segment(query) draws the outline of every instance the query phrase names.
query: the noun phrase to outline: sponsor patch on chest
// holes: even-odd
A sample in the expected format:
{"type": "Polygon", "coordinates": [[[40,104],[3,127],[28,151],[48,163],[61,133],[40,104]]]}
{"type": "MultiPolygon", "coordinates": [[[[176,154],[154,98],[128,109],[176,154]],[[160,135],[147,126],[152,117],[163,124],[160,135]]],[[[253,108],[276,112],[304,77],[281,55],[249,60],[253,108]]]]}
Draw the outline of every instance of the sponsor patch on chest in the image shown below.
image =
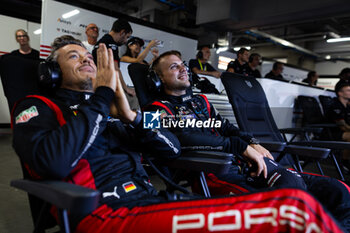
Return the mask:
{"type": "Polygon", "coordinates": [[[16,117],[15,122],[16,124],[20,123],[24,123],[27,122],[34,117],[38,116],[39,114],[37,109],[36,106],[31,106],[31,107],[23,111],[16,117]]]}

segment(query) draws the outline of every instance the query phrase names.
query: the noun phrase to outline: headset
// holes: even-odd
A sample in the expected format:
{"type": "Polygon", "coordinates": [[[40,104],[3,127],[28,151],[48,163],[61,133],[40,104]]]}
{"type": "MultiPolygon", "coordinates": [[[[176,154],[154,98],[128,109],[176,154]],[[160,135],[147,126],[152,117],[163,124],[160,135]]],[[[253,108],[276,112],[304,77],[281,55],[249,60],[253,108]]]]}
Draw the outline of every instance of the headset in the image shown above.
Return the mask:
{"type": "MultiPolygon", "coordinates": [[[[160,93],[163,87],[163,84],[159,76],[156,72],[153,67],[153,65],[151,65],[148,72],[146,80],[147,85],[149,86],[150,91],[158,93],[160,93]]],[[[187,65],[186,61],[182,61],[185,66],[191,85],[193,84],[192,81],[192,73],[191,73],[189,68],[187,65]]]]}
{"type": "Polygon", "coordinates": [[[196,55],[197,59],[202,59],[203,57],[203,52],[200,50],[199,50],[196,55]]]}
{"type": "Polygon", "coordinates": [[[40,63],[38,69],[39,81],[39,85],[45,88],[54,89],[59,87],[62,81],[62,73],[58,63],[54,61],[51,61],[47,60],[40,63]]]}

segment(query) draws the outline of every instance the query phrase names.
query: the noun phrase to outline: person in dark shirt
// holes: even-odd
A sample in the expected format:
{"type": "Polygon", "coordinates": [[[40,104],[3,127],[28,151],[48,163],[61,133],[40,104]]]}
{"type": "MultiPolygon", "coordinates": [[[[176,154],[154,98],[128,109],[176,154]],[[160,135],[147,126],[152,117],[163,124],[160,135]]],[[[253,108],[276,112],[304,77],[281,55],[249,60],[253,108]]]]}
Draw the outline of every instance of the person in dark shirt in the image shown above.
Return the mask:
{"type": "Polygon", "coordinates": [[[20,46],[20,48],[11,52],[12,55],[19,56],[24,58],[33,59],[39,59],[39,51],[35,50],[36,49],[31,48],[29,43],[30,39],[26,31],[22,29],[18,29],[15,33],[15,37],[20,46]]]}
{"type": "Polygon", "coordinates": [[[119,19],[114,22],[112,27],[109,33],[104,35],[96,44],[93,50],[92,54],[96,63],[97,59],[97,50],[100,43],[106,44],[107,48],[111,48],[113,52],[115,68],[119,73],[122,86],[128,97],[129,102],[133,109],[135,108],[137,100],[136,99],[136,93],[134,89],[127,86],[119,69],[120,65],[119,51],[118,47],[126,44],[133,31],[132,30],[131,26],[127,21],[122,19],[119,19]]]}
{"type": "Polygon", "coordinates": [[[187,150],[200,150],[222,151],[232,153],[238,160],[245,161],[250,161],[254,168],[247,172],[242,166],[242,163],[233,163],[228,172],[222,175],[208,174],[208,179],[214,181],[210,188],[215,188],[211,192],[217,194],[227,194],[236,189],[238,186],[250,191],[255,191],[268,188],[285,187],[284,185],[306,189],[317,197],[337,218],[345,226],[350,230],[350,195],[347,187],[340,182],[333,178],[307,174],[292,172],[275,162],[269,151],[262,147],[257,140],[250,135],[240,130],[220,115],[209,101],[205,95],[194,95],[187,90],[190,86],[189,77],[185,66],[179,57],[171,52],[165,52],[158,57],[154,62],[152,67],[163,84],[161,88],[159,98],[144,109],[148,111],[156,111],[159,115],[163,122],[163,127],[174,133],[178,138],[181,144],[182,151],[187,150]],[[212,120],[222,123],[217,125],[213,124],[205,126],[204,124],[197,124],[208,120],[212,120]],[[167,122],[183,122],[182,126],[174,124],[167,124],[167,122]],[[195,122],[192,126],[188,125],[189,122],[195,122]],[[227,184],[236,185],[234,188],[227,184]]]}
{"type": "Polygon", "coordinates": [[[208,63],[208,62],[210,58],[211,54],[209,46],[202,46],[198,52],[196,56],[196,59],[191,59],[189,62],[189,67],[192,72],[196,74],[200,74],[213,76],[217,78],[220,78],[221,74],[222,73],[218,71],[208,63]]]}
{"type": "Polygon", "coordinates": [[[19,103],[12,114],[13,130],[13,145],[21,160],[34,179],[46,180],[51,179],[61,180],[100,191],[101,197],[96,210],[71,222],[75,227],[74,232],[87,233],[115,233],[138,232],[148,233],[167,232],[181,232],[185,230],[200,232],[208,232],[207,225],[217,232],[240,232],[236,225],[244,227],[248,224],[241,223],[242,216],[254,223],[246,227],[251,231],[283,232],[300,228],[295,222],[296,218],[307,226],[316,225],[320,231],[341,233],[341,228],[314,198],[302,190],[286,189],[238,197],[215,198],[195,200],[177,201],[170,195],[158,195],[142,165],[139,151],[147,151],[175,159],[180,155],[180,148],[176,137],[162,129],[147,130],[142,127],[142,114],[132,111],[128,105],[115,68],[112,51],[102,44],[97,51],[98,57],[97,69],[91,55],[80,42],[69,36],[63,36],[55,40],[52,52],[47,61],[58,63],[62,73],[62,84],[51,99],[40,96],[26,98],[19,103]],[[255,210],[262,210],[269,213],[274,213],[288,206],[293,207],[282,218],[290,224],[277,220],[277,213],[272,222],[260,222],[255,210]],[[232,216],[237,218],[238,224],[232,224],[232,216]],[[205,216],[209,216],[208,224],[204,225],[205,216]],[[220,230],[220,226],[231,226],[227,228],[220,230]],[[254,200],[247,204],[246,200],[254,200]]]}
{"type": "Polygon", "coordinates": [[[350,68],[344,68],[339,74],[339,80],[336,85],[340,84],[341,83],[349,83],[350,81],[350,68]]]}
{"type": "Polygon", "coordinates": [[[302,80],[302,82],[306,83],[310,86],[316,86],[317,84],[318,77],[319,77],[316,71],[310,71],[308,74],[306,79],[302,80]]]}
{"type": "MultiPolygon", "coordinates": [[[[350,82],[338,82],[335,88],[335,91],[337,95],[337,98],[334,98],[333,104],[330,108],[328,116],[329,116],[331,120],[339,126],[340,131],[334,133],[337,139],[345,141],[350,143],[350,107],[349,103],[350,97],[350,82]]],[[[342,164],[347,168],[350,169],[350,150],[343,150],[343,160],[342,164]]]]}
{"type": "Polygon", "coordinates": [[[249,60],[249,50],[245,48],[241,48],[237,53],[237,59],[236,57],[235,61],[232,61],[228,64],[227,69],[228,72],[236,73],[240,74],[247,75],[247,64],[249,60]]]}
{"type": "Polygon", "coordinates": [[[275,62],[273,65],[273,67],[271,71],[265,75],[265,78],[268,78],[278,80],[285,80],[282,75],[282,73],[284,69],[284,64],[280,62],[275,62]]]}
{"type": "Polygon", "coordinates": [[[252,53],[249,57],[249,61],[247,65],[246,66],[246,74],[249,76],[257,78],[261,78],[262,77],[260,72],[257,68],[261,63],[261,56],[257,53],[252,53]]]}

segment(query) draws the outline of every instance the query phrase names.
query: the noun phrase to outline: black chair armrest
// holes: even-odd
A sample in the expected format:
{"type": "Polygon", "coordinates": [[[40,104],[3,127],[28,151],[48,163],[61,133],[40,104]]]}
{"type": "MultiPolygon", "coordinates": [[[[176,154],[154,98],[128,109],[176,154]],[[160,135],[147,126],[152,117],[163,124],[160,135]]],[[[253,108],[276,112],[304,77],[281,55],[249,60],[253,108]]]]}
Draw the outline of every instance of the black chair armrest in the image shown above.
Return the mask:
{"type": "Polygon", "coordinates": [[[313,133],[321,133],[323,129],[324,128],[318,127],[304,127],[302,128],[287,128],[279,129],[280,132],[284,134],[296,134],[313,133]]]}
{"type": "Polygon", "coordinates": [[[224,152],[216,151],[184,151],[186,152],[182,152],[181,157],[195,157],[204,158],[221,159],[231,159],[233,158],[233,154],[228,153],[224,152]]]}
{"type": "Polygon", "coordinates": [[[309,146],[325,148],[333,149],[338,150],[350,149],[350,144],[349,142],[333,141],[322,141],[315,140],[311,141],[307,141],[295,142],[290,143],[294,145],[309,146]]]}
{"type": "Polygon", "coordinates": [[[199,157],[182,156],[174,160],[165,162],[165,166],[166,165],[173,168],[189,170],[199,172],[212,173],[219,174],[223,174],[227,173],[229,169],[232,164],[232,158],[221,159],[219,158],[215,159],[211,158],[199,157]]]}
{"type": "Polygon", "coordinates": [[[34,181],[22,179],[11,181],[10,185],[21,190],[25,191],[30,194],[39,198],[55,206],[60,209],[65,209],[74,214],[81,215],[85,215],[91,212],[97,208],[100,196],[100,192],[99,191],[80,186],[65,182],[61,181],[34,181]]]}
{"type": "Polygon", "coordinates": [[[327,148],[308,147],[304,146],[294,145],[287,145],[285,148],[284,152],[289,154],[293,154],[302,156],[309,157],[315,159],[323,159],[327,158],[331,150],[327,148]]]}
{"type": "Polygon", "coordinates": [[[317,128],[339,128],[339,126],[334,123],[326,123],[324,124],[307,124],[306,127],[317,128]]]}
{"type": "Polygon", "coordinates": [[[277,142],[263,141],[259,143],[261,144],[260,145],[267,149],[268,150],[272,152],[282,152],[286,146],[287,144],[284,142],[277,142]]]}

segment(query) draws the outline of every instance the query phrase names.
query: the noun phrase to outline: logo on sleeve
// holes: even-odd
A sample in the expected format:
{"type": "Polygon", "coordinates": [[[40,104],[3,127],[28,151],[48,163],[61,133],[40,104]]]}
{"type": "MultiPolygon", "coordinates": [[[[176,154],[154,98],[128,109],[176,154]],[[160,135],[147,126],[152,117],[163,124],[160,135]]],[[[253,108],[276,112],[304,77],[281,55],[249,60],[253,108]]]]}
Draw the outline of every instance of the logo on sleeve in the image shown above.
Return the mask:
{"type": "Polygon", "coordinates": [[[143,120],[144,119],[143,125],[144,129],[151,129],[160,128],[160,120],[161,112],[160,114],[158,109],[156,112],[144,112],[143,120]]]}
{"type": "Polygon", "coordinates": [[[130,182],[129,182],[122,184],[123,187],[125,191],[125,193],[127,193],[136,189],[137,189],[137,188],[131,180],[130,182]]]}
{"type": "Polygon", "coordinates": [[[39,115],[37,108],[35,106],[31,106],[31,107],[23,111],[16,117],[15,122],[16,124],[20,123],[24,123],[29,121],[30,119],[39,115]]]}

